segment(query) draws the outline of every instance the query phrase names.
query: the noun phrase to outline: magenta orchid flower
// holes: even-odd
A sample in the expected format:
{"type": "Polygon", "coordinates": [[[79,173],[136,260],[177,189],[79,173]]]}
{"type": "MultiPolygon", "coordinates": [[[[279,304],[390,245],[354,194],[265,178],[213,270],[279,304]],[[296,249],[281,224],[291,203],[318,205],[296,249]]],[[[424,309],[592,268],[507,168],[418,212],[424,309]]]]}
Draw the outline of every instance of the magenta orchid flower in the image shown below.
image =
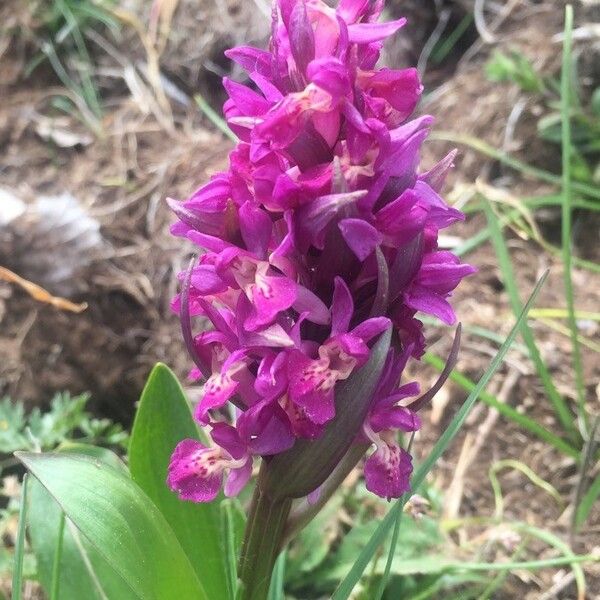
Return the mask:
{"type": "Polygon", "coordinates": [[[172,456],[169,468],[168,484],[182,499],[198,502],[208,502],[217,497],[225,477],[224,491],[227,496],[236,496],[251,476],[252,462],[251,455],[235,428],[223,423],[213,425],[212,437],[215,442],[214,447],[207,447],[196,440],[186,439],[179,443],[172,456]]]}
{"type": "Polygon", "coordinates": [[[213,500],[223,483],[226,495],[236,494],[249,479],[254,457],[274,458],[318,441],[346,417],[338,392],[368,363],[380,338],[390,335],[392,345],[374,393],[361,398],[360,424],[344,434],[350,442],[372,448],[363,467],[367,489],[384,498],[397,498],[409,489],[412,464],[409,453],[398,442],[398,432],[413,433],[421,427],[417,411],[440,386],[418,398],[417,383],[400,383],[406,363],[423,355],[425,344],[419,313],[430,314],[451,325],[457,319],[448,300],[461,279],[475,270],[437,245],[439,231],[464,217],[438,195],[455,156],[453,152],[427,171],[419,170],[420,150],[434,119],[427,115],[411,119],[423,89],[416,69],[395,69],[376,67],[384,41],[405,25],[405,19],[379,23],[384,1],[340,0],[335,9],[322,0],[275,0],[269,51],[241,46],[225,53],[248,73],[245,84],[225,78],[225,119],[239,140],[229,157],[229,166],[184,202],[168,201],[178,219],[171,231],[201,248],[201,255],[182,277],[182,289],[172,306],[180,315],[185,342],[196,365],[194,376],[202,379],[202,393],[194,414],[198,422],[211,430],[212,446],[185,439],[174,451],[167,482],[183,499],[199,502],[213,500]],[[203,317],[209,328],[194,337],[191,319],[203,317]]]}

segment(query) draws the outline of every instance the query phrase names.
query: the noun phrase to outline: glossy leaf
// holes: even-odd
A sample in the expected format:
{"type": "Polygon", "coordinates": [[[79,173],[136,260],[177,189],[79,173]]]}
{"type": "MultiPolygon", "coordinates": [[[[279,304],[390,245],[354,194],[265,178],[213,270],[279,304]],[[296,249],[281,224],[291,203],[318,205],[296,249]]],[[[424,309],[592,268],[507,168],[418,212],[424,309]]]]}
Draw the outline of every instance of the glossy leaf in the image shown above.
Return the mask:
{"type": "MultiPolygon", "coordinates": [[[[124,581],[99,553],[74,527],[68,520],[64,527],[62,553],[58,569],[58,593],[54,600],[77,600],[81,598],[92,600],[103,600],[114,598],[121,600],[133,600],[138,598],[124,581]]],[[[28,521],[30,539],[37,560],[39,581],[48,593],[52,588],[53,566],[58,540],[62,510],[45,488],[35,479],[30,479],[30,501],[28,521]]]]}
{"type": "Polygon", "coordinates": [[[134,597],[144,600],[170,600],[174,598],[210,599],[201,585],[189,561],[165,519],[140,488],[121,471],[99,460],[83,456],[71,456],[64,454],[17,453],[16,455],[48,491],[80,532],[130,587],[134,597]]]}
{"type": "MultiPolygon", "coordinates": [[[[83,597],[92,600],[103,600],[115,598],[127,600],[138,598],[131,589],[91,544],[83,537],[68,519],[65,525],[62,538],[62,554],[58,565],[57,582],[53,581],[54,576],[53,567],[59,545],[58,539],[63,511],[44,487],[35,478],[30,481],[30,501],[28,511],[29,536],[36,557],[39,580],[46,592],[50,592],[57,583],[58,594],[49,594],[53,600],[78,600],[83,597]]],[[[126,472],[126,467],[116,454],[104,448],[80,443],[65,442],[60,448],[60,452],[71,454],[83,454],[95,458],[126,472]]]]}
{"type": "Polygon", "coordinates": [[[167,470],[171,454],[177,443],[186,438],[200,439],[198,428],[193,420],[187,400],[177,379],[170,369],[162,364],[157,364],[153,370],[144,389],[134,423],[129,450],[129,464],[132,477],[159,509],[172,528],[210,598],[227,598],[226,575],[226,562],[220,536],[220,512],[218,502],[199,504],[181,501],[166,485],[167,470]]]}

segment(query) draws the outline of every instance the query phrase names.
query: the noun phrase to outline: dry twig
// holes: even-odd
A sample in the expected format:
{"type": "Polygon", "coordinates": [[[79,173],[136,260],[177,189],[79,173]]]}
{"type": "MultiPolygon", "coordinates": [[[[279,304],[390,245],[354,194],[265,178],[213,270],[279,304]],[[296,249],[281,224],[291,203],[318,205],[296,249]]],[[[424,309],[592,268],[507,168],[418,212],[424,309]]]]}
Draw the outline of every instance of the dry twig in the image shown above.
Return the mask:
{"type": "Polygon", "coordinates": [[[61,310],[77,313],[83,312],[88,307],[87,303],[76,304],[66,299],[52,295],[42,287],[21,277],[8,269],[0,266],[0,279],[8,282],[17,284],[29,294],[33,298],[39,302],[49,304],[61,310]]]}

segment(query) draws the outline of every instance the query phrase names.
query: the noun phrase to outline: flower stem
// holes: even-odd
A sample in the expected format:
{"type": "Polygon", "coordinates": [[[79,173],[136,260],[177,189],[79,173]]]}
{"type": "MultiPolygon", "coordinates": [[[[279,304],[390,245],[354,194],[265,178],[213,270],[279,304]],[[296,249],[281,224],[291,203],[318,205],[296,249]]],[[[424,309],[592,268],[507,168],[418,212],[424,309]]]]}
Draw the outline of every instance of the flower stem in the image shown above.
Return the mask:
{"type": "Polygon", "coordinates": [[[288,517],[291,509],[292,499],[286,498],[273,499],[262,490],[261,484],[267,465],[263,463],[253,498],[242,548],[239,569],[239,575],[242,585],[241,600],[266,600],[269,589],[272,571],[283,542],[283,538],[288,517]]]}
{"type": "Polygon", "coordinates": [[[369,444],[360,444],[351,447],[344,457],[336,467],[328,479],[322,484],[318,499],[312,504],[306,499],[301,500],[293,509],[288,520],[284,534],[284,543],[288,542],[315,517],[330,499],[368,449],[369,444]]]}

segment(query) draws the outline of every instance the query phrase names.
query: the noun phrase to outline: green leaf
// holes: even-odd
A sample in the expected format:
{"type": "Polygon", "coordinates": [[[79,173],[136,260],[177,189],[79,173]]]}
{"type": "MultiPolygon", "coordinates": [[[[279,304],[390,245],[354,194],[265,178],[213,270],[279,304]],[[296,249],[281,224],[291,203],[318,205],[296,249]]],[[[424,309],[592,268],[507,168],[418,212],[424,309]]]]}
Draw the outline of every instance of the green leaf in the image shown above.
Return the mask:
{"type": "MultiPolygon", "coordinates": [[[[103,600],[115,598],[122,600],[133,600],[138,597],[86,538],[81,535],[70,520],[66,520],[62,537],[62,556],[58,565],[58,594],[52,595],[48,592],[54,588],[54,578],[53,567],[59,545],[59,534],[63,511],[49,493],[35,478],[30,483],[30,505],[28,511],[29,536],[37,560],[38,576],[43,587],[53,600],[77,600],[84,598],[91,600],[103,600]]],[[[126,473],[126,467],[116,454],[107,449],[86,444],[65,442],[59,451],[69,454],[83,454],[100,460],[126,473]]]]}
{"type": "Polygon", "coordinates": [[[571,333],[572,355],[572,361],[575,377],[575,386],[577,401],[579,426],[582,435],[588,430],[589,424],[586,412],[586,405],[585,398],[586,394],[580,343],[575,313],[575,305],[572,278],[572,209],[571,204],[573,192],[572,183],[572,160],[573,154],[571,120],[570,116],[572,103],[572,78],[571,74],[572,56],[573,8],[568,4],[565,8],[565,19],[561,83],[562,160],[562,189],[563,197],[561,231],[564,287],[568,314],[568,325],[571,333]]]}
{"type": "Polygon", "coordinates": [[[533,66],[525,56],[519,52],[513,51],[507,54],[496,50],[491,58],[485,66],[485,71],[489,80],[495,82],[503,82],[510,81],[516,83],[523,91],[540,93],[544,88],[544,84],[541,78],[536,72],[533,66]]]}
{"type": "MultiPolygon", "coordinates": [[[[398,542],[394,549],[389,573],[396,575],[418,574],[441,571],[443,567],[435,550],[444,541],[436,520],[426,517],[417,521],[406,516],[399,531],[398,542]]],[[[371,521],[354,527],[342,540],[335,552],[311,577],[322,585],[330,584],[328,588],[318,588],[324,591],[332,589],[331,583],[341,581],[351,570],[356,558],[367,545],[377,529],[378,521],[371,521]]],[[[391,550],[389,539],[384,545],[381,553],[371,566],[369,572],[373,576],[381,576],[386,572],[386,554],[391,550]]],[[[375,597],[373,592],[368,598],[375,597]]]]}
{"type": "MultiPolygon", "coordinates": [[[[547,271],[540,279],[505,341],[476,386],[469,395],[425,460],[414,473],[411,481],[412,489],[416,492],[424,482],[428,473],[452,441],[464,423],[472,407],[501,363],[522,326],[548,274],[547,271]]],[[[354,563],[351,570],[338,587],[331,600],[346,600],[361,577],[365,569],[387,536],[404,505],[406,496],[397,501],[379,525],[354,563]]]]}
{"type": "Polygon", "coordinates": [[[238,585],[237,566],[239,559],[239,552],[242,544],[246,521],[246,516],[237,498],[227,498],[220,503],[221,521],[220,535],[224,549],[227,568],[227,582],[228,596],[235,599],[238,585]]]}
{"type": "MultiPolygon", "coordinates": [[[[533,332],[525,320],[522,326],[521,333],[524,342],[528,349],[530,358],[534,365],[549,400],[552,405],[558,420],[566,432],[576,439],[577,433],[572,414],[565,400],[561,395],[554,383],[548,366],[545,362],[536,342],[533,332]]],[[[489,202],[484,199],[483,206],[495,251],[513,312],[516,316],[522,312],[522,306],[519,290],[508,248],[497,219],[489,202]]]]}
{"type": "MultiPolygon", "coordinates": [[[[77,600],[84,598],[91,600],[103,600],[115,598],[122,600],[134,600],[138,597],[86,538],[82,536],[69,520],[65,525],[63,535],[62,557],[59,566],[58,593],[53,600],[77,600]]],[[[39,581],[48,594],[52,588],[53,576],[53,564],[58,542],[62,510],[49,493],[36,479],[31,479],[30,501],[28,522],[30,539],[37,560],[39,581]]]]}
{"type": "Polygon", "coordinates": [[[284,584],[285,578],[286,554],[287,554],[285,550],[283,550],[278,557],[274,567],[271,579],[268,596],[267,600],[285,600],[284,584]]]}
{"type": "Polygon", "coordinates": [[[57,451],[67,454],[84,455],[89,457],[98,459],[107,464],[121,471],[126,474],[128,473],[126,465],[117,454],[106,448],[78,442],[64,441],[57,449],[57,451]]]}
{"type": "Polygon", "coordinates": [[[193,419],[184,393],[174,374],[164,364],[158,364],[153,369],[143,392],[133,427],[129,451],[129,464],[132,477],[156,505],[172,528],[210,598],[227,598],[225,553],[220,540],[220,512],[218,503],[196,504],[179,500],[166,484],[167,472],[170,457],[177,443],[186,438],[200,439],[198,429],[193,419]]]}
{"type": "Polygon", "coordinates": [[[25,540],[26,518],[27,509],[28,505],[27,498],[29,483],[29,478],[26,473],[23,479],[21,497],[21,504],[19,514],[19,522],[17,536],[15,546],[12,585],[12,596],[13,600],[21,600],[22,596],[23,576],[23,568],[25,549],[25,540]]]}
{"type": "Polygon", "coordinates": [[[140,600],[171,600],[175,598],[210,599],[201,585],[189,561],[165,519],[140,488],[121,471],[98,460],[83,456],[70,456],[62,454],[40,454],[18,452],[17,456],[54,498],[66,515],[113,569],[118,573],[140,600]]]}
{"type": "Polygon", "coordinates": [[[342,495],[336,493],[309,524],[302,530],[293,541],[287,553],[286,581],[296,588],[314,580],[313,573],[331,554],[332,545],[336,540],[336,533],[339,526],[338,521],[339,513],[342,506],[342,495]]]}

